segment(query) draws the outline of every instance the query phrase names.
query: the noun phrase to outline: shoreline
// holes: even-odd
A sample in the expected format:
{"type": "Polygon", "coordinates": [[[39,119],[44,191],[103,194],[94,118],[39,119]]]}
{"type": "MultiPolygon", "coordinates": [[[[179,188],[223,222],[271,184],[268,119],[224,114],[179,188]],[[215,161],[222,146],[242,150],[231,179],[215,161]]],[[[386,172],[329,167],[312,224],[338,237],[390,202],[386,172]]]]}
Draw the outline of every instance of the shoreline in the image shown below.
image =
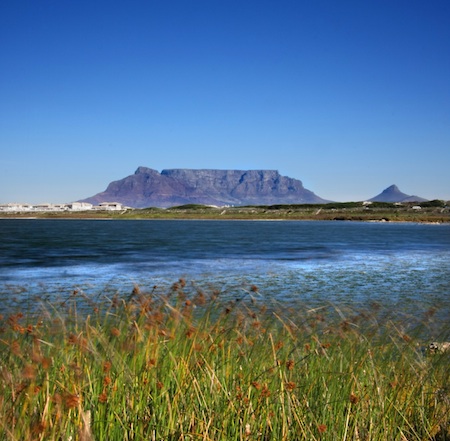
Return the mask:
{"type": "Polygon", "coordinates": [[[450,221],[437,221],[415,220],[388,220],[390,221],[371,219],[344,219],[340,220],[334,219],[317,219],[301,218],[297,219],[293,218],[287,218],[283,219],[277,218],[227,218],[223,219],[217,218],[204,218],[200,217],[196,218],[191,217],[183,218],[114,218],[82,217],[3,217],[0,216],[0,221],[5,220],[44,220],[87,221],[114,221],[118,220],[123,221],[185,221],[238,222],[312,222],[343,222],[362,223],[397,224],[405,223],[410,224],[433,225],[439,226],[444,225],[449,225],[450,221]]]}
{"type": "Polygon", "coordinates": [[[318,205],[311,204],[293,205],[215,207],[200,205],[189,205],[167,208],[157,208],[153,207],[138,209],[121,210],[57,212],[50,211],[32,212],[0,212],[0,219],[64,219],[109,220],[240,220],[263,221],[332,221],[375,222],[384,223],[407,222],[430,224],[450,224],[450,207],[442,201],[432,201],[422,204],[418,209],[416,205],[411,204],[397,205],[393,203],[374,203],[369,206],[358,203],[334,203],[318,205]]]}
{"type": "Polygon", "coordinates": [[[362,219],[356,216],[354,217],[341,218],[325,217],[319,219],[311,217],[226,217],[184,216],[107,216],[103,217],[77,216],[69,216],[65,215],[61,216],[0,216],[0,221],[5,220],[73,220],[100,221],[113,221],[117,220],[128,221],[225,221],[273,222],[355,222],[368,223],[391,224],[406,223],[428,225],[450,225],[450,219],[431,220],[426,218],[422,219],[416,217],[411,219],[404,218],[394,219],[380,219],[372,218],[362,219]]]}

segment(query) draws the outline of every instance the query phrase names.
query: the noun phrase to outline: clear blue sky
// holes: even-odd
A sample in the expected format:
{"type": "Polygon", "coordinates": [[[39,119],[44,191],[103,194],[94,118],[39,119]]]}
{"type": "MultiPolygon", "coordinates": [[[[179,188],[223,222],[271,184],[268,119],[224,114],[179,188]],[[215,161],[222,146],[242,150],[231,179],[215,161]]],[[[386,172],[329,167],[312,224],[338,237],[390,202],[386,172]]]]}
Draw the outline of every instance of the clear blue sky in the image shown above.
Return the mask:
{"type": "Polygon", "coordinates": [[[157,0],[1,0],[0,11],[0,202],[69,202],[102,192],[109,182],[132,174],[139,165],[161,170],[167,168],[272,169],[302,181],[305,187],[324,198],[338,201],[363,200],[374,196],[393,183],[403,192],[429,198],[450,199],[450,2],[446,0],[276,0],[157,0]]]}

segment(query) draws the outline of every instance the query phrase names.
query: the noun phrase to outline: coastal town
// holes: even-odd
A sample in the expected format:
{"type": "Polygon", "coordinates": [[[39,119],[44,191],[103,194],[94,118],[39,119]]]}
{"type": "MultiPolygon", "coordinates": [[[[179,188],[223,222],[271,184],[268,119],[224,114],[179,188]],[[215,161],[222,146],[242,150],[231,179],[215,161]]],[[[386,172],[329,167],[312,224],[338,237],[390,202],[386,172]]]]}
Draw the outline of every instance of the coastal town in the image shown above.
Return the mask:
{"type": "Polygon", "coordinates": [[[0,212],[14,213],[35,212],[66,212],[89,211],[121,211],[131,209],[118,202],[103,202],[97,205],[85,202],[73,202],[71,203],[63,203],[59,204],[45,203],[38,204],[14,203],[0,204],[0,212]]]}

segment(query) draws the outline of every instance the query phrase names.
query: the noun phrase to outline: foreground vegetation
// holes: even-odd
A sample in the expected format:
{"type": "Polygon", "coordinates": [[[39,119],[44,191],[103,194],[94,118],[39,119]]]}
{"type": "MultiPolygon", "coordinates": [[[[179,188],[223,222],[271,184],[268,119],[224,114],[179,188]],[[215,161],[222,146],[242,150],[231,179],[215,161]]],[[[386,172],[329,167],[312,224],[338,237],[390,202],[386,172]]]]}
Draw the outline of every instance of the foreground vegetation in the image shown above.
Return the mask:
{"type": "Polygon", "coordinates": [[[400,204],[376,202],[369,205],[359,202],[316,204],[253,206],[219,207],[191,204],[164,209],[151,207],[144,209],[130,209],[117,212],[113,211],[56,212],[9,213],[5,212],[0,214],[1,218],[26,218],[30,217],[45,218],[71,218],[136,219],[209,219],[232,220],[336,220],[371,221],[416,222],[445,223],[450,222],[450,207],[448,203],[440,200],[419,203],[406,203],[400,204]]]}
{"type": "Polygon", "coordinates": [[[137,286],[127,298],[114,297],[101,302],[95,302],[76,291],[58,304],[35,306],[35,312],[27,315],[17,312],[0,317],[0,440],[254,440],[450,440],[449,352],[431,353],[426,349],[431,333],[435,338],[448,339],[450,328],[438,320],[440,310],[430,309],[419,317],[412,317],[375,305],[355,310],[343,305],[325,305],[313,308],[301,304],[286,306],[259,300],[258,287],[251,286],[238,297],[222,299],[220,292],[205,293],[181,280],[167,290],[143,292],[137,286]]]}

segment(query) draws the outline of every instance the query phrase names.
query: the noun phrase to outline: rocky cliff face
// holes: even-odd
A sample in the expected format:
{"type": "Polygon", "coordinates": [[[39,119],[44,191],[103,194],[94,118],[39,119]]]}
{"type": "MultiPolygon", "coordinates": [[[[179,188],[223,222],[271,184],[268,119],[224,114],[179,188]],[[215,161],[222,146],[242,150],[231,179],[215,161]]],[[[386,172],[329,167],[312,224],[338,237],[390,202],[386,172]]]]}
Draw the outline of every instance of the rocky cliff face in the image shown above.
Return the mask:
{"type": "Polygon", "coordinates": [[[282,176],[277,171],[269,170],[223,170],[203,169],[199,170],[187,169],[168,169],[161,172],[145,167],[139,167],[134,174],[120,180],[110,183],[105,191],[83,200],[95,204],[102,202],[119,202],[125,205],[136,208],[152,207],[167,207],[192,203],[208,205],[260,205],[283,204],[318,203],[328,202],[304,188],[300,180],[282,176]]]}
{"type": "Polygon", "coordinates": [[[426,201],[426,199],[416,196],[411,196],[404,193],[400,191],[396,185],[391,185],[380,193],[380,194],[368,200],[374,202],[389,202],[393,203],[398,202],[419,202],[426,201]]]}

